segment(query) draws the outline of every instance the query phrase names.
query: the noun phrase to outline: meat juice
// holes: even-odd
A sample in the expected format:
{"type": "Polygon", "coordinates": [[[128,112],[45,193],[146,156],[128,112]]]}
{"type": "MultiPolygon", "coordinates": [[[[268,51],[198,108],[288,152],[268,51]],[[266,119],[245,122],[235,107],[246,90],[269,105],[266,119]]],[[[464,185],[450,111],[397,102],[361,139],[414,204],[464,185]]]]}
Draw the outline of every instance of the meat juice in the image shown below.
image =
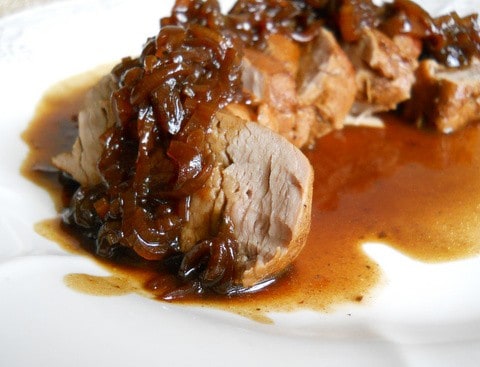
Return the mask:
{"type": "MultiPolygon", "coordinates": [[[[384,115],[385,128],[348,127],[340,131],[335,131],[319,139],[314,149],[305,152],[314,167],[315,175],[311,229],[306,247],[291,267],[272,284],[258,292],[231,296],[209,294],[176,300],[177,303],[205,305],[238,313],[266,322],[265,313],[269,311],[286,311],[304,308],[325,311],[345,302],[365,302],[381,278],[381,268],[362,251],[362,244],[371,241],[385,243],[413,258],[427,262],[450,261],[476,255],[480,252],[480,127],[475,124],[449,135],[418,129],[392,115],[384,115]]],[[[36,115],[23,137],[31,149],[22,170],[24,175],[47,190],[55,201],[58,211],[67,204],[71,192],[59,182],[57,173],[51,171],[50,158],[62,151],[67,151],[75,138],[76,128],[71,119],[78,110],[86,91],[96,80],[89,75],[72,79],[60,84],[47,93],[39,105],[36,115]]],[[[70,287],[91,294],[115,295],[135,292],[157,299],[159,289],[177,281],[172,275],[153,270],[144,264],[130,264],[127,259],[119,264],[96,258],[88,252],[89,244],[61,225],[59,219],[51,219],[35,225],[38,232],[54,240],[68,250],[90,256],[111,271],[112,277],[96,277],[85,274],[70,274],[64,279],[70,287]]]]}

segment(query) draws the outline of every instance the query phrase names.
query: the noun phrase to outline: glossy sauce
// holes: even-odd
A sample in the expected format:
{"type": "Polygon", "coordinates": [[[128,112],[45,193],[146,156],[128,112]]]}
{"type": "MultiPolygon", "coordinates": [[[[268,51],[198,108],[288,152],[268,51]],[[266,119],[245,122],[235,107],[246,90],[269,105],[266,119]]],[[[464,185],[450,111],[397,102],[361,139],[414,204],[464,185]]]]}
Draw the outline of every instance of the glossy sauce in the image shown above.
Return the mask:
{"type": "MultiPolygon", "coordinates": [[[[327,311],[344,302],[365,302],[370,298],[371,290],[381,281],[381,269],[363,253],[361,244],[370,241],[385,243],[413,258],[428,262],[447,261],[478,255],[480,251],[480,125],[473,125],[450,136],[418,129],[391,116],[385,116],[386,129],[348,127],[341,131],[334,132],[320,139],[314,150],[305,152],[315,168],[315,176],[311,231],[307,246],[291,268],[273,284],[257,293],[231,297],[214,296],[194,297],[175,302],[212,306],[239,313],[267,323],[265,312],[293,310],[303,308],[327,311]]],[[[49,167],[49,157],[66,148],[65,139],[72,141],[71,123],[67,122],[78,109],[85,91],[92,81],[79,83],[83,78],[78,78],[76,82],[69,81],[67,90],[57,87],[47,94],[38,109],[38,114],[23,137],[32,150],[23,167],[24,174],[47,189],[55,200],[59,209],[64,205],[62,191],[55,174],[45,174],[35,169],[49,167]]],[[[112,277],[101,278],[78,274],[68,276],[65,281],[72,288],[91,294],[114,295],[136,292],[155,298],[156,291],[176,280],[171,276],[157,274],[145,267],[133,268],[127,264],[112,264],[98,260],[112,272],[112,277]]],[[[87,254],[79,239],[60,225],[60,221],[56,219],[37,224],[37,230],[70,250],[87,254]]]]}

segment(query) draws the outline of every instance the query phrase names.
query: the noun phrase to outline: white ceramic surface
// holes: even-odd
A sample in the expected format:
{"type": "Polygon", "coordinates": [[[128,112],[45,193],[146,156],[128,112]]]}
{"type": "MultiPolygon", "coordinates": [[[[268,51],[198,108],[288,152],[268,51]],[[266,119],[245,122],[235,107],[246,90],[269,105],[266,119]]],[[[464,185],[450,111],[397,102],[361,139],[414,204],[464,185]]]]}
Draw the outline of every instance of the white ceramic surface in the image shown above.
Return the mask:
{"type": "MultiPolygon", "coordinates": [[[[260,324],[238,316],[210,309],[178,306],[156,302],[134,295],[115,297],[93,297],[74,292],[63,284],[63,276],[69,273],[107,274],[89,259],[68,254],[33,231],[34,223],[54,215],[53,205],[45,192],[20,176],[19,169],[27,151],[19,136],[26,127],[42,94],[50,85],[67,77],[129,54],[137,54],[147,37],[157,33],[159,18],[169,12],[173,1],[155,0],[66,0],[34,8],[0,19],[0,355],[0,366],[114,366],[118,367],[162,365],[177,366],[288,366],[479,366],[480,359],[480,258],[435,265],[416,262],[383,245],[369,244],[364,248],[381,266],[385,273],[384,284],[375,291],[369,305],[343,305],[331,314],[304,312],[271,315],[275,322],[272,326],[260,324]]],[[[480,8],[480,1],[431,1],[421,3],[434,12],[458,9],[462,13],[480,8]]]]}

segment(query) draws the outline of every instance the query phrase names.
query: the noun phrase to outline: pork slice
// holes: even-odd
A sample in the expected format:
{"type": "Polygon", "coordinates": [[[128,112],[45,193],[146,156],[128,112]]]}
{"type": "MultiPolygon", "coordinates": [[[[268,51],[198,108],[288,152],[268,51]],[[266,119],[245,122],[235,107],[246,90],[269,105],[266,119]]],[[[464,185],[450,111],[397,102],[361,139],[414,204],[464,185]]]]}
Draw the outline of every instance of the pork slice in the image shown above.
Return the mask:
{"type": "Polygon", "coordinates": [[[113,112],[110,103],[110,98],[111,94],[116,88],[116,83],[109,73],[101,79],[86,95],[84,106],[79,113],[78,118],[78,137],[74,143],[71,152],[66,152],[53,157],[52,161],[55,166],[61,170],[69,174],[84,187],[91,187],[101,182],[101,177],[97,167],[97,163],[103,150],[103,143],[100,137],[114,122],[113,112]]]}
{"type": "Polygon", "coordinates": [[[218,112],[208,141],[215,158],[214,172],[203,188],[191,197],[191,218],[182,231],[182,250],[186,251],[198,242],[217,230],[220,223],[228,219],[233,225],[235,238],[239,245],[236,261],[237,267],[242,270],[237,283],[245,287],[250,287],[281,272],[293,261],[304,246],[309,231],[313,174],[311,165],[303,154],[284,138],[257,123],[244,121],[228,113],[218,112]]]}
{"type": "Polygon", "coordinates": [[[471,122],[480,120],[480,62],[474,61],[471,65],[461,68],[448,68],[439,64],[433,60],[424,60],[420,64],[416,74],[417,80],[414,86],[412,99],[406,103],[405,111],[406,117],[412,119],[419,125],[427,125],[434,126],[441,132],[448,133],[458,130],[471,122]]]}
{"type": "Polygon", "coordinates": [[[284,63],[267,53],[252,49],[245,49],[243,61],[243,82],[245,90],[253,97],[253,103],[258,106],[257,122],[262,125],[285,137],[293,144],[298,147],[302,147],[308,144],[310,140],[312,127],[317,119],[316,114],[307,113],[307,109],[299,104],[295,79],[285,67],[284,63]]]}
{"type": "Polygon", "coordinates": [[[412,86],[415,80],[415,71],[418,66],[417,58],[421,49],[418,43],[407,36],[402,36],[392,39],[378,30],[365,28],[362,32],[359,42],[345,45],[344,49],[355,67],[356,72],[355,79],[357,90],[354,106],[352,108],[352,114],[357,115],[392,110],[396,109],[398,104],[410,98],[412,86]]]}
{"type": "Polygon", "coordinates": [[[298,96],[300,104],[307,106],[311,105],[315,106],[318,112],[321,122],[325,123],[333,128],[338,129],[342,128],[345,118],[349,112],[354,101],[356,92],[355,79],[355,72],[353,66],[345,53],[339,45],[331,32],[320,27],[318,34],[305,48],[302,53],[300,64],[301,64],[297,80],[298,86],[298,96]]]}
{"type": "Polygon", "coordinates": [[[226,151],[230,160],[229,166],[224,170],[222,188],[225,195],[225,213],[231,220],[234,225],[234,233],[240,245],[238,259],[245,268],[241,279],[244,286],[251,286],[259,281],[283,271],[296,257],[305,244],[309,232],[313,175],[312,167],[304,155],[284,138],[255,123],[247,122],[228,145],[226,151]]]}

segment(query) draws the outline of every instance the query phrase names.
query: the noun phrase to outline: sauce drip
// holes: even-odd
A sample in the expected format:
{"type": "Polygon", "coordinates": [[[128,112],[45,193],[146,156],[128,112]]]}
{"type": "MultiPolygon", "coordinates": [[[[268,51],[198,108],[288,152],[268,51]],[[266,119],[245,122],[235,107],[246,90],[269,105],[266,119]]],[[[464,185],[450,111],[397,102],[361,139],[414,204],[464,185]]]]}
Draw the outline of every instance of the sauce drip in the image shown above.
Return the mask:
{"type": "MultiPolygon", "coordinates": [[[[390,115],[385,117],[386,129],[348,127],[341,131],[334,132],[318,140],[315,150],[305,152],[315,168],[315,177],[311,232],[306,247],[292,267],[273,284],[260,292],[232,297],[213,295],[183,299],[175,302],[211,306],[248,316],[263,322],[268,322],[264,312],[293,310],[303,308],[326,311],[343,302],[364,302],[381,278],[381,269],[363,253],[361,245],[369,241],[385,243],[413,258],[428,262],[449,261],[476,255],[480,253],[480,125],[472,125],[450,136],[418,129],[390,115]]],[[[36,117],[23,137],[30,147],[30,154],[23,167],[24,175],[46,188],[55,200],[58,208],[64,206],[62,190],[56,174],[44,172],[50,167],[49,158],[63,149],[64,138],[71,135],[72,124],[65,121],[75,112],[88,85],[80,84],[83,78],[63,83],[63,88],[54,88],[41,102],[36,117]]],[[[125,293],[117,288],[124,284],[126,293],[134,291],[156,298],[156,290],[175,280],[169,275],[160,276],[147,267],[132,267],[130,263],[113,264],[97,259],[112,272],[114,278],[106,278],[104,287],[99,286],[103,279],[78,274],[67,278],[69,286],[87,293],[107,294],[110,285],[112,295],[125,293]],[[94,285],[88,292],[89,281],[94,285]]],[[[56,219],[43,222],[36,227],[42,234],[59,242],[68,249],[85,253],[80,240],[56,219]]]]}

